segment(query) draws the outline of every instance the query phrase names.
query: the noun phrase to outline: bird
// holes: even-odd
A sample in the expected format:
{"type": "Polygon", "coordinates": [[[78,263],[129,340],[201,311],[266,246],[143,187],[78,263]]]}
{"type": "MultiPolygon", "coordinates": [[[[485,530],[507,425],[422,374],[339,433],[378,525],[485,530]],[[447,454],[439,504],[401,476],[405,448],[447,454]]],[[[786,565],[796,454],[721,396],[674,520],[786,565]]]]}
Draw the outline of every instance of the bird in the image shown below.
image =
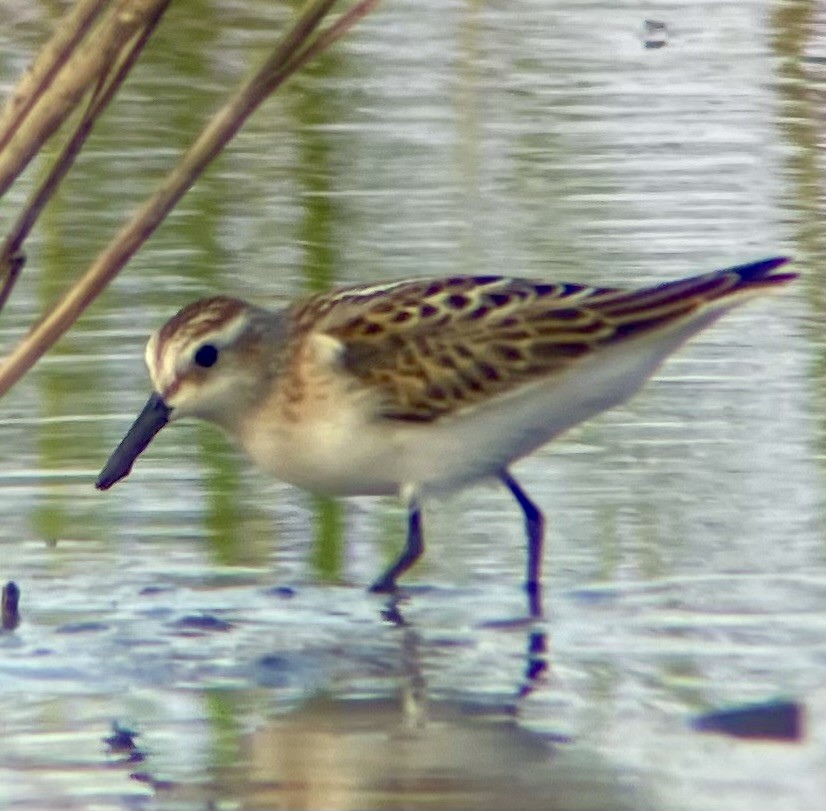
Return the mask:
{"type": "Polygon", "coordinates": [[[781,288],[798,275],[781,269],[790,259],[777,257],[635,289],[549,282],[495,275],[460,275],[351,286],[307,296],[274,311],[223,294],[189,303],[149,337],[144,356],[153,391],[142,411],[103,467],[95,486],[104,491],[129,474],[135,461],[165,424],[191,416],[223,428],[259,469],[309,492],[340,496],[398,496],[407,509],[407,533],[402,552],[369,588],[376,593],[397,593],[397,581],[424,553],[422,502],[432,494],[450,493],[483,480],[498,480],[512,494],[522,512],[527,540],[527,591],[529,616],[541,617],[544,514],[512,475],[511,465],[576,425],[629,399],[684,342],[751,297],[781,288]]]}

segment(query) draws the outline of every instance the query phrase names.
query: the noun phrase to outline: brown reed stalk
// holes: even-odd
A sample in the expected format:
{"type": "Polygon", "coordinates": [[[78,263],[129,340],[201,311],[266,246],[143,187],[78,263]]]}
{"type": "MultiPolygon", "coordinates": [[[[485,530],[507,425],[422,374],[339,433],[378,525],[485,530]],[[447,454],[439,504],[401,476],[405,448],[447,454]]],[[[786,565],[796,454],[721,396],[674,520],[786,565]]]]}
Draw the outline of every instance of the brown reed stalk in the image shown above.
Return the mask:
{"type": "Polygon", "coordinates": [[[0,153],[4,150],[31,110],[46,91],[56,75],[71,56],[78,44],[87,34],[98,17],[111,0],[81,0],[71,7],[60,21],[51,39],[44,46],[33,63],[22,76],[0,114],[0,153]]]}
{"type": "Polygon", "coordinates": [[[95,123],[105,109],[128,74],[168,5],[169,0],[161,0],[151,10],[152,14],[143,20],[143,28],[136,33],[131,41],[123,44],[123,52],[118,55],[118,60],[104,67],[84,111],[71,136],[67,141],[49,171],[21,210],[0,248],[0,311],[1,313],[14,287],[24,264],[23,244],[45,206],[54,194],[62,180],[71,168],[95,123]]]}
{"type": "Polygon", "coordinates": [[[63,29],[64,23],[75,26],[55,43],[55,38],[46,46],[45,54],[37,58],[31,71],[20,81],[4,111],[5,128],[0,128],[0,198],[35,156],[43,145],[67,119],[87,94],[110,69],[146,24],[168,5],[169,0],[119,0],[111,2],[109,12],[95,25],[95,20],[101,11],[100,4],[85,0],[82,4],[84,13],[72,16],[58,25],[63,29]]]}
{"type": "Polygon", "coordinates": [[[270,94],[310,59],[342,36],[377,4],[379,0],[359,0],[332,25],[312,39],[313,34],[337,0],[310,0],[294,24],[258,71],[239,86],[222,108],[217,111],[155,192],[144,202],[96,258],[86,272],[11,352],[0,367],[0,396],[9,390],[66,331],[117,274],[254,111],[270,94]]]}

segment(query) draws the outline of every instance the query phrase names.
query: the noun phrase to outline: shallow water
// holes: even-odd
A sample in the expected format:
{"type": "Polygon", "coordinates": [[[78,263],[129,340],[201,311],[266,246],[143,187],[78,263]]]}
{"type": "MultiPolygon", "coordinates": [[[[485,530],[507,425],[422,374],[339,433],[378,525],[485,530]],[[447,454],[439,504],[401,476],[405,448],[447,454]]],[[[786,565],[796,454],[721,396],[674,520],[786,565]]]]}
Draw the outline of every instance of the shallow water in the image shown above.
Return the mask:
{"type": "MultiPolygon", "coordinates": [[[[824,551],[823,101],[826,90],[826,15],[809,2],[668,2],[656,12],[668,28],[665,48],[643,47],[644,13],[636,2],[388,3],[343,42],[264,106],[99,302],[3,402],[0,480],[0,579],[20,586],[22,623],[0,637],[0,808],[636,808],[679,809],[814,808],[826,789],[823,666],[826,655],[826,555],[824,551]],[[390,501],[362,499],[336,505],[264,479],[209,427],[180,424],[161,433],[127,480],[106,493],[95,492],[93,479],[147,396],[141,352],[147,333],[192,298],[221,291],[272,302],[329,284],[475,270],[608,285],[646,283],[778,253],[792,254],[804,278],[787,293],[737,312],[679,353],[635,401],[592,422],[516,466],[514,473],[549,517],[544,622],[509,623],[524,614],[522,527],[516,507],[500,489],[480,487],[426,508],[427,551],[398,607],[363,590],[402,543],[403,513],[390,501]],[[755,740],[695,730],[701,712],[781,700],[803,709],[803,734],[796,740],[755,740]],[[112,743],[112,723],[139,734],[128,746],[112,743]]],[[[282,27],[288,5],[244,1],[177,4],[30,243],[24,278],[0,321],[0,339],[6,348],[85,266],[282,27]]],[[[53,8],[6,1],[0,4],[0,83],[7,88],[54,25],[53,8]]],[[[26,180],[3,201],[5,223],[27,190],[26,180]]]]}

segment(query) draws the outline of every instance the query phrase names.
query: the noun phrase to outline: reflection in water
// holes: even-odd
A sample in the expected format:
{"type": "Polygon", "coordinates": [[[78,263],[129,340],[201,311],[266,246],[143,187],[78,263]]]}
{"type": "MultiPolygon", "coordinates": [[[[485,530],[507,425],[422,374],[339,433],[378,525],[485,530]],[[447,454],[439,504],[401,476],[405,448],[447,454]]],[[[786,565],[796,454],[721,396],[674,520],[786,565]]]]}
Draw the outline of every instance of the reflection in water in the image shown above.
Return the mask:
{"type": "Polygon", "coordinates": [[[823,101],[826,97],[826,71],[809,59],[817,44],[810,41],[813,26],[824,23],[817,15],[821,10],[815,0],[775,3],[771,17],[773,50],[782,58],[778,66],[777,92],[781,111],[778,124],[791,148],[786,156],[788,179],[785,203],[793,219],[798,257],[808,267],[804,280],[809,316],[805,323],[810,334],[812,395],[818,404],[812,413],[818,422],[816,440],[818,451],[815,457],[823,468],[826,457],[826,346],[823,327],[826,320],[826,234],[822,225],[826,219],[826,172],[822,157],[823,101]]]}
{"type": "Polygon", "coordinates": [[[545,632],[541,630],[531,630],[528,635],[528,644],[526,665],[524,678],[518,692],[518,699],[523,699],[530,695],[544,679],[549,669],[547,640],[545,632]]]}
{"type": "MultiPolygon", "coordinates": [[[[420,665],[420,652],[421,640],[419,634],[404,618],[402,608],[405,598],[395,595],[390,597],[380,613],[381,618],[399,629],[402,635],[401,661],[405,687],[404,694],[411,696],[410,701],[405,702],[405,706],[415,707],[413,715],[417,717],[425,715],[423,705],[426,700],[425,681],[420,665]]],[[[486,627],[512,628],[527,627],[524,676],[515,694],[514,702],[508,706],[511,714],[516,715],[520,704],[545,682],[549,666],[547,635],[545,630],[532,621],[522,620],[515,622],[492,624],[488,623],[486,627]]]]}
{"type": "Polygon", "coordinates": [[[411,727],[404,704],[392,699],[336,699],[325,697],[308,702],[300,711],[256,730],[245,745],[249,762],[244,799],[246,809],[269,809],[279,807],[357,809],[361,808],[546,809],[616,809],[640,807],[618,776],[595,752],[555,745],[514,725],[509,715],[490,706],[477,713],[472,706],[449,701],[430,702],[426,719],[411,727]]]}
{"type": "Polygon", "coordinates": [[[235,778],[246,809],[283,807],[354,809],[364,808],[573,809],[640,808],[638,799],[595,752],[562,741],[560,736],[527,732],[514,722],[521,702],[533,692],[546,668],[544,631],[529,630],[526,676],[513,701],[435,698],[429,695],[423,660],[426,645],[415,628],[403,618],[399,601],[391,600],[381,614],[398,628],[400,684],[396,694],[342,698],[329,695],[314,697],[288,716],[274,719],[259,728],[243,742],[243,756],[235,778]]]}

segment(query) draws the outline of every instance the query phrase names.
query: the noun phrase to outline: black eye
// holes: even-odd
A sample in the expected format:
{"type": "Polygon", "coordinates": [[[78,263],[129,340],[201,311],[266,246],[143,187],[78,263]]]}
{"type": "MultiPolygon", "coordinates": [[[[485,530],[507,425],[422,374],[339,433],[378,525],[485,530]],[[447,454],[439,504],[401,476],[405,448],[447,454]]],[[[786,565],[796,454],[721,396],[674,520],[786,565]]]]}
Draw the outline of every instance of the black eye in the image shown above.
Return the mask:
{"type": "Polygon", "coordinates": [[[218,358],[218,350],[213,344],[204,344],[197,349],[194,356],[194,362],[201,367],[208,368],[214,365],[218,358]]]}

